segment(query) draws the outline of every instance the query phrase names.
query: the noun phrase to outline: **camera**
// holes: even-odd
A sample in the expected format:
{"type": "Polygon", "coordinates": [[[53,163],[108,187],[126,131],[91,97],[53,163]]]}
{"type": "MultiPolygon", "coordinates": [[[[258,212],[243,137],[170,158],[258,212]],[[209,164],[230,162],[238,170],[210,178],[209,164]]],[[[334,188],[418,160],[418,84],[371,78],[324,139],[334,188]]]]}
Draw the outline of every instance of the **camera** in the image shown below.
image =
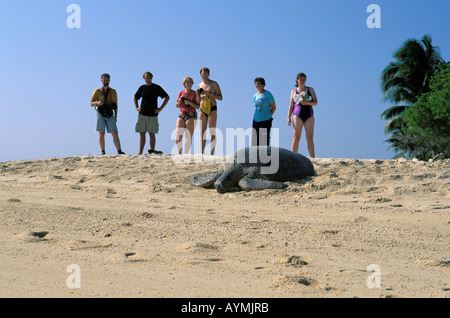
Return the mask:
{"type": "Polygon", "coordinates": [[[197,88],[197,92],[199,95],[203,93],[204,91],[204,89],[203,88],[199,88],[198,90],[197,88]]]}
{"type": "Polygon", "coordinates": [[[117,104],[113,103],[111,104],[104,104],[100,106],[97,106],[97,109],[96,109],[103,117],[108,118],[112,117],[113,115],[113,110],[116,110],[117,108],[117,104]]]}
{"type": "Polygon", "coordinates": [[[191,100],[185,97],[181,97],[182,102],[189,101],[191,100]]]}

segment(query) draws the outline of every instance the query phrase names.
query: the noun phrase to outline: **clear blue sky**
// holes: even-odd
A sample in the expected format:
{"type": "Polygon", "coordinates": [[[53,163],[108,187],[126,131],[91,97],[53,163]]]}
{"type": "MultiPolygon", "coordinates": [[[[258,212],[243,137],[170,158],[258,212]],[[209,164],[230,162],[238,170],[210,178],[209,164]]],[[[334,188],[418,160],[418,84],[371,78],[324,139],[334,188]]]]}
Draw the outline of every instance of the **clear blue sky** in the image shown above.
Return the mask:
{"type": "MultiPolygon", "coordinates": [[[[260,76],[266,78],[266,88],[274,95],[277,107],[272,127],[279,129],[279,146],[290,149],[293,129],[286,122],[290,91],[294,86],[296,74],[303,71],[308,77],[307,84],[315,89],[320,103],[315,108],[316,125],[315,132],[316,157],[390,159],[395,154],[389,150],[380,114],[389,104],[382,103],[379,79],[382,70],[392,59],[392,54],[408,39],[430,34],[434,45],[439,46],[444,60],[450,60],[450,37],[448,31],[448,15],[450,11],[450,0],[347,0],[343,1],[325,0],[308,1],[298,0],[219,0],[215,1],[149,0],[118,1],[114,0],[0,0],[0,161],[99,154],[98,134],[95,130],[95,111],[89,106],[93,91],[101,86],[100,75],[105,72],[111,74],[111,87],[117,90],[119,98],[119,133],[123,150],[128,154],[138,153],[139,135],[133,131],[137,117],[132,98],[139,86],[143,84],[142,73],[148,70],[154,74],[153,81],[163,87],[172,98],[160,116],[160,132],[157,136],[157,148],[169,154],[176,142],[171,137],[178,114],[175,103],[184,76],[192,76],[196,85],[201,81],[198,70],[207,65],[211,71],[211,78],[220,84],[224,99],[218,102],[218,126],[225,134],[226,128],[251,128],[253,112],[252,97],[255,92],[253,78],[260,76]],[[365,11],[372,2],[381,7],[381,28],[368,29],[366,21],[370,14],[365,11]],[[66,21],[71,13],[65,11],[72,2],[81,8],[81,28],[68,28],[66,21]]],[[[107,135],[106,143],[107,153],[116,155],[111,136],[107,135]]],[[[308,155],[305,137],[303,133],[299,152],[308,155]]],[[[221,150],[216,148],[216,154],[226,154],[226,139],[221,150]]],[[[198,127],[193,140],[198,142],[198,127]]],[[[200,152],[194,143],[194,153],[200,152]]]]}

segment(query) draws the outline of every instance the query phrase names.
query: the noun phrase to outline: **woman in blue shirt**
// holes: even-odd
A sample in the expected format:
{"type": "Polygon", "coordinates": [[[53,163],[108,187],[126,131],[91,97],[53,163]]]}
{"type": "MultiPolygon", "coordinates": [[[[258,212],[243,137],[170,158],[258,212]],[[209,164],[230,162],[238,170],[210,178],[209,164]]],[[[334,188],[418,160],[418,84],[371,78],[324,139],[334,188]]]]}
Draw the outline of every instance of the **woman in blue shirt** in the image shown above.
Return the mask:
{"type": "Polygon", "coordinates": [[[273,95],[268,91],[264,89],[265,85],[265,79],[257,76],[254,81],[256,89],[259,91],[253,95],[253,102],[255,109],[253,120],[252,146],[269,146],[270,138],[270,130],[272,125],[273,115],[276,109],[275,101],[273,95]]]}

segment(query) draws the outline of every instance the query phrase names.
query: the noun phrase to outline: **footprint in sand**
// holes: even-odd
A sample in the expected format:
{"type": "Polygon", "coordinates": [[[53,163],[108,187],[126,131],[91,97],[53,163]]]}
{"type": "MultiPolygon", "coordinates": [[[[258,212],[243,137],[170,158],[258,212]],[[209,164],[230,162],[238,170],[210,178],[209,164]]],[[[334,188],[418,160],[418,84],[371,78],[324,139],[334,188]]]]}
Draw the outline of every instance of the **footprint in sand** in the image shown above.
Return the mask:
{"type": "Polygon", "coordinates": [[[107,248],[112,246],[112,244],[85,240],[72,240],[74,241],[69,241],[61,243],[61,246],[71,251],[75,251],[92,249],[96,249],[107,248]]]}
{"type": "Polygon", "coordinates": [[[274,280],[274,281],[271,286],[271,287],[276,288],[291,287],[306,286],[317,287],[320,285],[318,281],[309,278],[304,276],[298,275],[284,275],[274,280]]]}
{"type": "Polygon", "coordinates": [[[339,292],[340,289],[328,286],[317,280],[307,277],[300,275],[284,275],[272,281],[271,288],[287,288],[289,289],[294,288],[309,287],[321,289],[325,291],[332,292],[330,291],[339,292]]]}
{"type": "Polygon", "coordinates": [[[275,264],[278,264],[290,267],[301,267],[307,265],[308,265],[311,260],[308,258],[303,257],[295,255],[291,256],[287,255],[282,255],[275,260],[275,264]]]}
{"type": "Polygon", "coordinates": [[[448,205],[444,205],[434,204],[430,206],[431,209],[436,210],[443,210],[450,209],[450,206],[448,205]]]}
{"type": "Polygon", "coordinates": [[[226,260],[218,257],[216,253],[220,251],[221,247],[205,243],[192,243],[188,242],[190,243],[185,243],[181,245],[181,249],[197,254],[202,254],[207,257],[196,258],[190,259],[185,259],[181,262],[184,264],[197,265],[201,263],[217,263],[226,262],[226,260]]]}
{"type": "Polygon", "coordinates": [[[113,261],[120,262],[145,262],[150,260],[150,258],[148,257],[143,256],[139,253],[135,252],[127,252],[125,253],[113,256],[113,261]]]}
{"type": "Polygon", "coordinates": [[[184,259],[180,262],[183,264],[195,265],[213,263],[219,263],[228,262],[224,259],[218,258],[195,258],[191,259],[184,259]]]}
{"type": "Polygon", "coordinates": [[[217,251],[221,249],[219,246],[217,246],[205,243],[192,243],[188,242],[190,243],[185,243],[181,245],[181,247],[182,249],[194,252],[200,252],[217,251]]]}
{"type": "Polygon", "coordinates": [[[34,231],[26,231],[15,236],[16,239],[20,241],[27,242],[37,242],[46,241],[49,240],[45,238],[49,232],[45,231],[36,232],[34,231]]]}
{"type": "Polygon", "coordinates": [[[107,192],[105,197],[109,199],[116,198],[117,190],[112,188],[107,188],[107,192]]]}
{"type": "Polygon", "coordinates": [[[445,267],[450,268],[450,260],[447,259],[443,257],[444,258],[438,259],[420,259],[416,260],[416,263],[420,265],[431,266],[445,267]]]}

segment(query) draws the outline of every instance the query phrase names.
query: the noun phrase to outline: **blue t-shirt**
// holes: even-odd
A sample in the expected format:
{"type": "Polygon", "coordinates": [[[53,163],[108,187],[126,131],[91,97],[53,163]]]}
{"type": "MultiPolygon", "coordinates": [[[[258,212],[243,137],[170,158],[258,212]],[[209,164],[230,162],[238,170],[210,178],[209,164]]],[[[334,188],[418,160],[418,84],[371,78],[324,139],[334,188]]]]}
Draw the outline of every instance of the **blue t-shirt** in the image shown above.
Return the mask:
{"type": "Polygon", "coordinates": [[[275,102],[273,95],[268,91],[267,90],[262,94],[260,96],[258,92],[254,94],[253,98],[253,102],[255,107],[255,111],[253,119],[254,121],[259,122],[268,120],[272,118],[271,106],[269,105],[274,102],[275,102]]]}

